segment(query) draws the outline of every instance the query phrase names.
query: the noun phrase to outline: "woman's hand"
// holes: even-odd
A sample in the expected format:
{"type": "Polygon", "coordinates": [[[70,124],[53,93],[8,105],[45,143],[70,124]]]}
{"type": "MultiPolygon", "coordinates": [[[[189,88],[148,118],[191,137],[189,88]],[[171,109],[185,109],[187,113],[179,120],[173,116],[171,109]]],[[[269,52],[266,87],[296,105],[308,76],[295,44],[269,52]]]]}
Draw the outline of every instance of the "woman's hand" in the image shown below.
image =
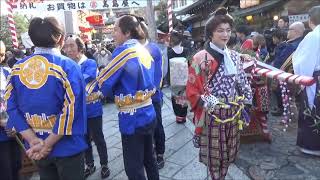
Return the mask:
{"type": "Polygon", "coordinates": [[[16,131],[12,129],[5,129],[5,131],[8,137],[14,137],[16,135],[16,131]]]}
{"type": "Polygon", "coordinates": [[[39,160],[47,157],[50,153],[52,149],[52,147],[48,146],[50,145],[45,144],[39,153],[41,155],[37,157],[38,158],[34,160],[39,160]]]}
{"type": "Polygon", "coordinates": [[[2,127],[6,127],[7,123],[7,119],[5,118],[0,118],[0,126],[2,127]]]}
{"type": "Polygon", "coordinates": [[[52,147],[44,141],[42,139],[38,138],[39,139],[35,139],[31,142],[30,143],[30,149],[26,152],[29,158],[35,160],[39,160],[47,157],[50,153],[52,151],[52,147]]]}
{"type": "Polygon", "coordinates": [[[36,138],[32,139],[29,143],[30,147],[26,152],[27,156],[31,159],[36,160],[38,160],[40,156],[41,158],[40,152],[44,146],[44,141],[42,139],[38,138],[36,138]]]}

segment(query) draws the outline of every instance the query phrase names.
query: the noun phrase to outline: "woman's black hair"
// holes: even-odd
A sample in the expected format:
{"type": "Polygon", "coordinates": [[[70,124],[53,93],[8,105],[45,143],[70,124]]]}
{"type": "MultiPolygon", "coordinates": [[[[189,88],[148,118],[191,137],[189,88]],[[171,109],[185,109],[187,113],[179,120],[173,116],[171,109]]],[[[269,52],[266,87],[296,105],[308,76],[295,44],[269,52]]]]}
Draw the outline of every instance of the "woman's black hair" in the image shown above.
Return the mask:
{"type": "Polygon", "coordinates": [[[31,21],[29,27],[28,33],[34,45],[38,47],[46,47],[48,48],[57,47],[61,36],[64,36],[65,32],[62,25],[59,22],[56,18],[52,17],[47,17],[43,19],[38,17],[31,19],[31,21]]]}
{"type": "Polygon", "coordinates": [[[146,35],[143,30],[140,24],[140,23],[139,19],[132,15],[125,15],[121,16],[118,22],[119,22],[119,26],[123,34],[131,33],[130,34],[130,38],[135,39],[141,40],[146,38],[146,35]]]}
{"type": "Polygon", "coordinates": [[[248,25],[240,25],[236,27],[236,32],[241,33],[242,33],[246,36],[249,36],[250,34],[250,27],[249,29],[248,25]]]}
{"type": "Polygon", "coordinates": [[[129,15],[135,17],[140,24],[141,27],[145,35],[146,40],[147,39],[149,38],[149,34],[147,24],[144,18],[143,17],[132,14],[126,14],[124,15],[129,15]]]}
{"type": "Polygon", "coordinates": [[[280,40],[281,42],[286,40],[287,38],[287,32],[281,29],[277,29],[272,33],[272,37],[274,37],[280,40]]]}
{"type": "Polygon", "coordinates": [[[289,23],[289,17],[287,16],[283,16],[279,18],[279,20],[282,19],[285,23],[289,23]]]}
{"type": "Polygon", "coordinates": [[[183,35],[177,31],[173,30],[170,35],[170,44],[172,47],[177,45],[182,42],[183,38],[183,35]]]}
{"type": "Polygon", "coordinates": [[[237,36],[235,32],[234,31],[231,35],[229,40],[227,44],[228,47],[233,47],[238,43],[237,40],[237,36]]]}
{"type": "Polygon", "coordinates": [[[232,17],[232,16],[229,15],[227,9],[225,8],[218,8],[215,12],[213,16],[209,18],[209,19],[206,23],[205,28],[205,32],[206,38],[211,39],[212,34],[220,24],[224,23],[228,23],[231,27],[232,29],[234,21],[232,17]]]}

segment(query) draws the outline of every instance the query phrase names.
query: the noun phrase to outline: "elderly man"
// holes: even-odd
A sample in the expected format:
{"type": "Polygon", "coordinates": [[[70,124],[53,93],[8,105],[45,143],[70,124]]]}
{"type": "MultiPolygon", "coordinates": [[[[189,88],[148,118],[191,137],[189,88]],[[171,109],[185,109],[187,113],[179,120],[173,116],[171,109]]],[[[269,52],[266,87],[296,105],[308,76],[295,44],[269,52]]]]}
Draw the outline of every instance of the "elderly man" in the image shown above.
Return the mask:
{"type": "MultiPolygon", "coordinates": [[[[303,38],[303,34],[305,30],[304,24],[301,22],[296,22],[292,24],[291,23],[287,36],[288,40],[285,44],[285,47],[277,54],[275,56],[274,63],[273,61],[274,67],[279,68],[283,65],[288,58],[296,49],[303,38]]],[[[287,69],[282,69],[285,70],[287,69]]]]}
{"type": "Polygon", "coordinates": [[[107,148],[102,129],[102,114],[103,114],[101,101],[100,100],[100,92],[98,86],[96,82],[97,70],[97,63],[92,59],[90,59],[84,55],[85,49],[85,45],[82,40],[78,37],[70,37],[65,40],[64,50],[67,56],[76,62],[80,66],[86,85],[86,103],[87,115],[88,123],[87,121],[88,129],[87,142],[89,146],[85,153],[85,160],[86,166],[85,173],[85,177],[87,177],[95,172],[96,168],[94,164],[93,151],[92,153],[91,138],[92,138],[97,148],[98,153],[100,158],[101,170],[101,178],[106,178],[110,175],[110,171],[108,167],[108,159],[107,148]]]}
{"type": "Polygon", "coordinates": [[[318,117],[320,116],[320,97],[318,92],[320,87],[319,81],[320,73],[320,6],[316,6],[311,8],[309,12],[310,19],[309,20],[309,26],[313,31],[307,34],[294,53],[292,62],[293,64],[294,73],[299,75],[312,76],[316,79],[316,84],[310,86],[303,89],[301,101],[302,106],[300,110],[298,126],[298,131],[297,144],[301,149],[303,153],[320,156],[320,129],[319,125],[320,121],[318,117]]]}
{"type": "MultiPolygon", "coordinates": [[[[301,22],[295,22],[289,26],[289,28],[287,36],[288,42],[287,40],[279,50],[280,51],[275,54],[275,58],[273,62],[274,67],[275,67],[287,72],[293,73],[292,61],[292,57],[293,53],[297,48],[299,44],[302,40],[305,29],[304,24],[301,22]]],[[[272,115],[278,116],[282,114],[282,109],[283,107],[282,102],[281,91],[279,87],[278,88],[278,89],[273,92],[275,97],[277,98],[277,104],[275,108],[271,111],[272,115]]],[[[297,108],[295,104],[295,98],[294,87],[290,87],[291,91],[291,95],[292,99],[291,100],[293,104],[291,111],[295,114],[294,119],[297,119],[297,115],[298,113],[297,108]]]]}

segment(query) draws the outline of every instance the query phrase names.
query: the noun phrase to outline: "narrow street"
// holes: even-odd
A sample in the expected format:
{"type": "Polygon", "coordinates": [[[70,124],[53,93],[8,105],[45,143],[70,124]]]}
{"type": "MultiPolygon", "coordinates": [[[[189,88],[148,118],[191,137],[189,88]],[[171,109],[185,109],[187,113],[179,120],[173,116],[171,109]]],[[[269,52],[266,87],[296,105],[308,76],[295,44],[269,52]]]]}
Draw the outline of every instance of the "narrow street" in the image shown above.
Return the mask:
{"type": "MultiPolygon", "coordinates": [[[[246,180],[250,179],[263,180],[316,180],[320,179],[320,165],[319,167],[320,158],[303,154],[299,150],[296,145],[297,122],[293,122],[286,132],[283,132],[283,127],[280,123],[279,117],[270,116],[269,124],[271,128],[273,139],[271,144],[262,141],[253,143],[241,144],[239,154],[236,162],[230,166],[226,180],[246,180]]],[[[207,175],[206,167],[198,161],[198,149],[194,148],[192,142],[192,133],[194,128],[191,122],[187,121],[184,125],[175,123],[175,117],[172,108],[169,89],[164,89],[164,102],[162,110],[163,122],[166,135],[166,141],[165,164],[164,168],[160,170],[160,180],[205,180],[207,175]]],[[[123,163],[122,152],[121,137],[118,126],[117,110],[115,104],[108,104],[104,106],[103,125],[104,133],[107,144],[109,159],[109,166],[112,173],[108,179],[117,180],[123,180],[127,179],[124,169],[123,163]]],[[[100,167],[98,154],[94,146],[94,152],[95,164],[97,168],[96,172],[87,179],[89,180],[100,180],[100,167]]],[[[35,173],[31,180],[38,180],[39,176],[35,173]]],[[[188,114],[188,119],[192,118],[192,114],[188,114]]]]}
{"type": "MultiPolygon", "coordinates": [[[[193,147],[192,139],[193,125],[189,120],[184,124],[177,124],[175,121],[175,117],[172,108],[170,97],[171,97],[169,89],[164,89],[164,102],[162,110],[163,124],[165,130],[166,138],[165,166],[160,171],[160,179],[163,180],[175,179],[184,180],[188,179],[193,180],[205,180],[207,175],[206,167],[198,161],[198,149],[193,147]]],[[[118,126],[117,110],[114,104],[108,104],[104,106],[104,113],[103,118],[104,122],[103,127],[108,149],[109,161],[109,165],[111,172],[110,179],[119,180],[123,180],[127,179],[124,169],[123,163],[122,152],[121,138],[118,126]]],[[[243,180],[250,179],[240,171],[241,170],[234,165],[231,165],[227,179],[231,180],[239,178],[243,180]]],[[[88,180],[95,180],[100,179],[100,166],[96,149],[94,147],[94,156],[96,160],[95,162],[97,170],[93,175],[88,178],[88,180]]]]}

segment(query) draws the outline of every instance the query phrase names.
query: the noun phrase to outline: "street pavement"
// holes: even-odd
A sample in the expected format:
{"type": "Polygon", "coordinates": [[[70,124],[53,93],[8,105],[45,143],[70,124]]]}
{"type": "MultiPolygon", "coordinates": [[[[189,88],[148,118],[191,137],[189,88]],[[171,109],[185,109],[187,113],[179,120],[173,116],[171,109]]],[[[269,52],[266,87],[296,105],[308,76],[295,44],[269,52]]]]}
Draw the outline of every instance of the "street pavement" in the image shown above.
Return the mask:
{"type": "MultiPolygon", "coordinates": [[[[175,121],[175,115],[174,115],[170,98],[171,97],[169,89],[164,89],[164,103],[162,109],[162,116],[166,139],[166,150],[164,155],[165,161],[165,167],[159,171],[161,180],[205,180],[207,176],[206,168],[198,159],[198,149],[194,148],[192,141],[194,127],[190,121],[188,121],[184,124],[177,124],[175,121]]],[[[104,113],[103,117],[104,123],[103,125],[104,133],[108,148],[109,162],[109,167],[111,171],[111,176],[107,179],[120,180],[126,180],[127,178],[124,170],[122,152],[121,137],[118,126],[117,110],[114,104],[108,104],[104,106],[104,113]]],[[[228,175],[226,179],[230,180],[234,179],[245,180],[249,179],[241,170],[234,165],[231,165],[228,175]]],[[[96,148],[94,148],[94,155],[96,167],[98,168],[96,172],[87,179],[92,180],[100,179],[100,167],[96,148]]]]}
{"type": "MultiPolygon", "coordinates": [[[[251,143],[241,144],[239,156],[235,163],[230,166],[226,180],[245,180],[252,179],[261,180],[265,179],[286,180],[320,180],[320,158],[312,156],[305,155],[300,152],[295,144],[296,139],[297,123],[293,122],[289,127],[287,132],[283,132],[283,127],[280,123],[280,118],[270,116],[269,125],[271,125],[271,131],[273,135],[273,141],[271,144],[261,141],[251,143]]],[[[159,171],[161,180],[205,180],[207,176],[206,167],[198,161],[198,149],[194,148],[192,142],[192,137],[194,128],[190,120],[183,124],[179,124],[175,123],[175,117],[172,108],[170,97],[171,97],[169,89],[164,89],[164,102],[162,110],[163,125],[165,130],[166,138],[165,167],[159,171]]],[[[111,176],[106,179],[121,180],[127,179],[124,169],[122,153],[121,136],[119,131],[117,114],[118,112],[114,104],[108,104],[104,106],[103,125],[103,130],[107,144],[109,160],[109,167],[111,171],[111,176]]],[[[100,179],[100,167],[98,154],[94,145],[93,149],[95,162],[97,168],[96,172],[87,179],[90,180],[96,180],[100,179]]],[[[30,179],[38,180],[39,176],[35,175],[30,179]]],[[[188,119],[192,118],[192,114],[188,113],[188,119]]]]}
{"type": "Polygon", "coordinates": [[[271,129],[273,140],[271,144],[263,142],[257,142],[249,144],[241,144],[238,158],[235,164],[246,174],[253,179],[262,180],[262,179],[271,180],[320,180],[320,158],[315,156],[308,155],[301,153],[299,149],[296,145],[297,131],[297,122],[292,122],[286,132],[283,131],[284,126],[279,122],[281,121],[280,117],[276,117],[269,115],[269,120],[268,124],[271,129]]]}

